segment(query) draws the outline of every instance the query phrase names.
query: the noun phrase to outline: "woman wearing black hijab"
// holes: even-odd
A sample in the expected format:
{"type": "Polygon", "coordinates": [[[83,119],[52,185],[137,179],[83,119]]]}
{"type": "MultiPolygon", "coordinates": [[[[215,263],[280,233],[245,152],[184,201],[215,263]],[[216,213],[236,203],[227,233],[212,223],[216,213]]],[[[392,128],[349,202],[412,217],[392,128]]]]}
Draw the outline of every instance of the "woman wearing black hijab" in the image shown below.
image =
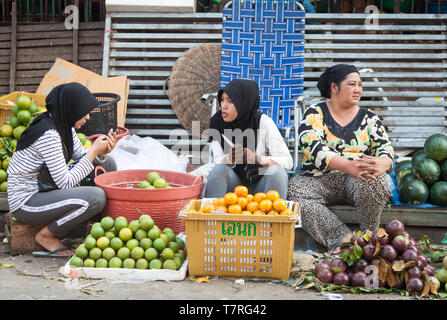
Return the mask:
{"type": "Polygon", "coordinates": [[[359,224],[361,229],[375,231],[379,226],[382,211],[391,194],[386,173],[392,170],[394,152],[385,129],[380,120],[373,112],[358,106],[362,93],[361,77],[355,66],[342,64],[329,67],[319,78],[318,87],[322,96],[329,99],[325,102],[309,106],[305,111],[299,129],[299,142],[303,155],[301,171],[302,175],[291,178],[289,184],[289,199],[299,202],[301,206],[303,229],[314,237],[317,242],[327,247],[334,254],[339,252],[341,244],[350,240],[352,236],[350,229],[326,206],[336,204],[349,204],[355,206],[359,224]]]}
{"type": "Polygon", "coordinates": [[[78,83],[70,83],[57,86],[49,94],[46,99],[46,107],[48,111],[38,116],[24,132],[20,138],[8,168],[8,201],[11,213],[16,220],[22,223],[45,226],[35,235],[35,241],[47,250],[43,256],[64,257],[72,253],[62,244],[61,239],[70,231],[97,214],[101,212],[105,205],[106,197],[104,192],[101,188],[90,186],[82,186],[83,180],[91,174],[96,164],[100,164],[108,171],[116,170],[116,164],[108,155],[114,147],[116,142],[116,134],[110,131],[108,136],[104,135],[97,138],[89,150],[84,149],[76,134],[75,129],[81,128],[89,118],[89,114],[99,103],[86,87],[78,83]],[[68,165],[70,160],[74,160],[74,164],[68,165]]]}
{"type": "Polygon", "coordinates": [[[213,153],[213,159],[216,164],[208,176],[204,197],[211,198],[223,197],[227,192],[233,191],[236,186],[241,185],[247,186],[250,193],[265,192],[272,190],[278,191],[281,197],[285,199],[287,192],[287,184],[288,178],[286,170],[291,170],[293,163],[291,155],[280,133],[272,119],[259,111],[259,91],[257,83],[251,80],[235,79],[218,92],[218,100],[221,108],[210,120],[209,139],[213,153]],[[230,143],[225,140],[223,136],[229,139],[230,143]]]}

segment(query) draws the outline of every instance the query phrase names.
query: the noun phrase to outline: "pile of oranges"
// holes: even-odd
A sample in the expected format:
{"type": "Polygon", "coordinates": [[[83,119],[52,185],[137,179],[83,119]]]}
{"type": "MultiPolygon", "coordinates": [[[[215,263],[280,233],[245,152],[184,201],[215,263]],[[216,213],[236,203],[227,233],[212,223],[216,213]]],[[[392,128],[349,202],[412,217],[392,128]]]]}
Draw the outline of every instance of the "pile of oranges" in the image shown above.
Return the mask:
{"type": "Polygon", "coordinates": [[[233,192],[227,192],[224,196],[213,200],[212,204],[205,204],[199,211],[203,213],[210,213],[217,210],[232,214],[257,215],[293,215],[293,211],[287,207],[287,203],[286,200],[282,199],[277,191],[271,190],[265,193],[260,192],[253,195],[248,193],[248,188],[245,186],[236,186],[233,192]]]}

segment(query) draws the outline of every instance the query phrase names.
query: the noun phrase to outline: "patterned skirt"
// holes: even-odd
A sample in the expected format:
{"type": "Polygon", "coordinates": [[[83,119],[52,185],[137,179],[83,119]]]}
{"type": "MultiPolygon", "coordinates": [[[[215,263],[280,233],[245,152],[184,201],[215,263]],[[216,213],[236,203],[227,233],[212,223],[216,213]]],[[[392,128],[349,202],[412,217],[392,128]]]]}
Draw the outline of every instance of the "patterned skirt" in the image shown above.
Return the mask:
{"type": "Polygon", "coordinates": [[[335,171],[319,176],[295,176],[290,179],[288,189],[288,199],[299,203],[301,207],[303,229],[308,233],[319,243],[330,249],[334,244],[351,231],[341,219],[326,207],[339,204],[352,205],[355,207],[359,225],[361,230],[369,230],[373,231],[377,230],[380,224],[381,214],[383,209],[391,195],[386,174],[379,177],[372,181],[364,182],[357,178],[347,173],[338,171],[335,171]]]}

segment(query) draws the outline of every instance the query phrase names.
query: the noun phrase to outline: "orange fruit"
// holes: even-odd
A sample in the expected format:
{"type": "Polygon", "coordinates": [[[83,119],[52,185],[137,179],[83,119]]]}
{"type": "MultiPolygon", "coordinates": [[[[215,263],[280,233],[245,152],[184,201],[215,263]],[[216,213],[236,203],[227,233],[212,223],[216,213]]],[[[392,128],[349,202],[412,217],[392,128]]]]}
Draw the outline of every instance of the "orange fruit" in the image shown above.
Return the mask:
{"type": "Polygon", "coordinates": [[[245,209],[248,202],[246,198],[244,197],[239,197],[238,200],[237,205],[238,203],[241,207],[241,209],[245,209]]]}
{"type": "Polygon", "coordinates": [[[249,202],[253,201],[254,197],[252,194],[249,194],[245,197],[247,198],[247,202],[249,202]]]}
{"type": "Polygon", "coordinates": [[[218,199],[220,198],[215,198],[214,200],[213,198],[212,204],[215,208],[218,204],[218,199]]]}
{"type": "Polygon", "coordinates": [[[253,212],[253,215],[266,215],[266,213],[265,212],[260,210],[255,210],[257,211],[253,212]]]}
{"type": "Polygon", "coordinates": [[[238,204],[233,204],[228,207],[228,213],[233,214],[241,214],[242,210],[240,205],[238,204]]]}
{"type": "Polygon", "coordinates": [[[293,215],[293,211],[292,210],[287,208],[287,209],[284,210],[280,212],[280,215],[293,215]]]}
{"type": "Polygon", "coordinates": [[[248,188],[245,186],[236,186],[234,190],[234,193],[239,197],[246,197],[248,194],[248,188]]]}
{"type": "Polygon", "coordinates": [[[279,215],[278,211],[272,210],[268,212],[267,215],[275,215],[273,216],[279,215]]]}
{"type": "Polygon", "coordinates": [[[280,199],[280,197],[279,193],[275,190],[269,190],[266,194],[267,199],[268,199],[273,202],[279,199],[280,199]]]}
{"type": "Polygon", "coordinates": [[[252,212],[245,210],[240,213],[243,215],[251,215],[252,213],[252,212]]]}
{"type": "Polygon", "coordinates": [[[253,213],[257,210],[259,209],[259,203],[254,201],[250,201],[252,202],[248,202],[246,207],[247,211],[249,211],[253,213]]]}
{"type": "Polygon", "coordinates": [[[215,208],[213,204],[206,204],[201,208],[203,209],[201,209],[203,213],[210,213],[215,210],[215,208]]]}
{"type": "Polygon", "coordinates": [[[226,206],[217,206],[215,209],[215,210],[222,211],[226,213],[228,212],[228,210],[226,206]]]}
{"type": "Polygon", "coordinates": [[[265,212],[267,212],[271,211],[272,207],[272,201],[266,199],[259,202],[259,209],[265,212]]]}
{"type": "Polygon", "coordinates": [[[254,199],[253,200],[257,202],[261,202],[262,200],[266,199],[266,194],[261,192],[259,192],[254,195],[254,199]]]}
{"type": "Polygon", "coordinates": [[[225,206],[225,201],[224,197],[220,197],[216,199],[215,198],[216,203],[215,205],[213,200],[213,203],[215,207],[220,206],[225,206]]]}
{"type": "Polygon", "coordinates": [[[278,199],[273,202],[273,209],[279,212],[280,212],[286,209],[287,208],[287,204],[285,200],[283,199],[278,199]]]}
{"type": "Polygon", "coordinates": [[[238,198],[236,194],[232,192],[228,192],[230,193],[225,194],[224,199],[225,205],[228,206],[232,205],[237,203],[238,198]]]}

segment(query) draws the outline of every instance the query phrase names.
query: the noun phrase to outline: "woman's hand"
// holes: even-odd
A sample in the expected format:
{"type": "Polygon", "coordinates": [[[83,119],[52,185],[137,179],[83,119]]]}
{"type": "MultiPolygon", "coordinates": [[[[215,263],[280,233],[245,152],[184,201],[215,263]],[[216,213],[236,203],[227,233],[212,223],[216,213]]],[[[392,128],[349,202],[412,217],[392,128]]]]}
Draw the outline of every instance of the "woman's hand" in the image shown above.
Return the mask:
{"type": "Polygon", "coordinates": [[[102,154],[99,154],[100,157],[104,157],[108,155],[114,148],[116,144],[117,140],[116,138],[117,134],[111,128],[107,136],[108,148],[107,152],[102,154]]]}
{"type": "Polygon", "coordinates": [[[373,179],[389,171],[392,167],[392,160],[387,157],[376,157],[365,155],[361,158],[356,160],[356,167],[365,172],[365,175],[373,178],[373,179]]]}
{"type": "Polygon", "coordinates": [[[105,135],[101,135],[95,139],[92,145],[88,151],[86,155],[90,160],[92,163],[96,157],[97,156],[103,154],[107,154],[108,151],[110,147],[109,144],[109,140],[108,142],[109,137],[105,135]]]}

